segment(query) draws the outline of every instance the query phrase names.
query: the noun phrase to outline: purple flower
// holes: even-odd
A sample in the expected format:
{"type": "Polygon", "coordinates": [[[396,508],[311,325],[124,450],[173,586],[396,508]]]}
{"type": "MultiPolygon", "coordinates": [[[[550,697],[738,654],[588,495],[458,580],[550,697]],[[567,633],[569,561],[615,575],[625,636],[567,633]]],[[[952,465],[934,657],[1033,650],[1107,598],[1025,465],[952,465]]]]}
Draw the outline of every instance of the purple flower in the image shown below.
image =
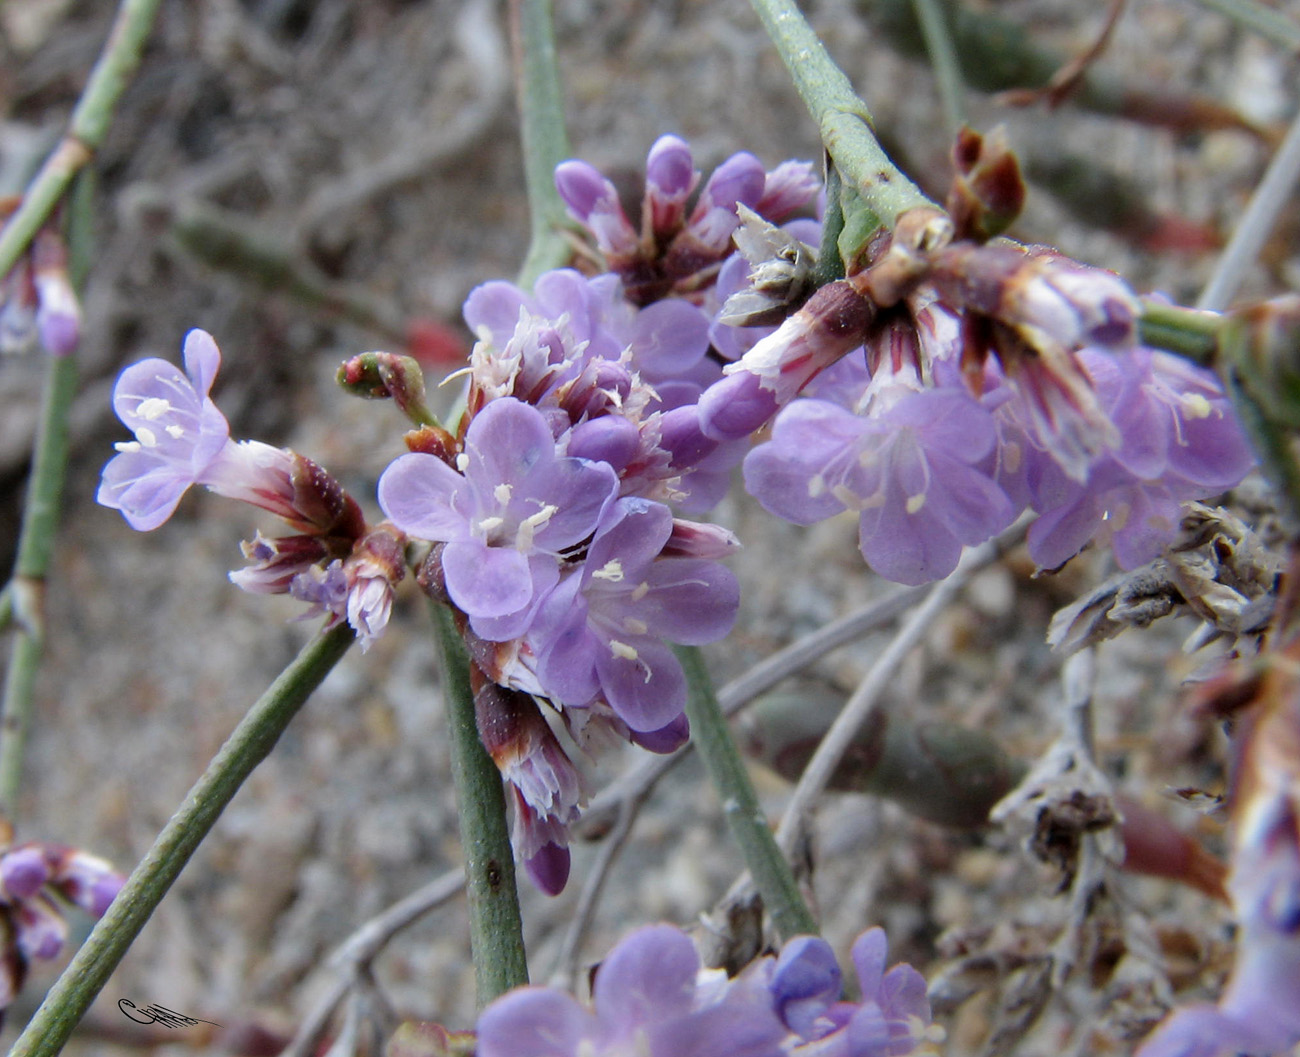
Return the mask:
{"type": "Polygon", "coordinates": [[[782,1041],[787,1035],[765,991],[742,979],[719,985],[703,973],[691,939],[675,928],[660,925],[639,929],[621,941],[601,964],[595,978],[591,1011],[560,991],[536,987],[519,988],[497,999],[485,1009],[478,1020],[478,1057],[705,1057],[783,1057],[782,1041]]]}
{"type": "Polygon", "coordinates": [[[839,997],[839,971],[828,945],[816,937],[798,937],[785,946],[774,966],[765,972],[773,1001],[782,1018],[798,1038],[787,1053],[801,1057],[904,1057],[937,1053],[933,1045],[943,1037],[941,1029],[933,1027],[924,978],[910,966],[902,963],[884,971],[888,943],[883,929],[873,928],[862,934],[853,944],[852,955],[862,994],[859,1002],[840,1002],[839,997]]]}
{"type": "Polygon", "coordinates": [[[864,417],[826,400],[805,399],[794,402],[777,417],[771,440],[755,448],[745,460],[746,489],[769,511],[796,524],[810,524],[848,509],[860,512],[860,548],[873,570],[900,583],[919,584],[946,576],[956,566],[963,545],[975,545],[1002,530],[1015,518],[1016,507],[991,477],[996,434],[991,413],[959,388],[916,390],[904,385],[877,383],[877,400],[864,417]]]}
{"type": "Polygon", "coordinates": [[[610,466],[557,455],[551,430],[541,411],[508,397],[489,402],[471,421],[458,462],[461,474],[433,455],[414,453],[399,457],[383,474],[378,484],[379,504],[398,528],[416,538],[447,543],[441,558],[448,594],[483,638],[503,642],[525,632],[537,602],[559,579],[559,555],[590,536],[618,485],[610,466]]]}
{"type": "Polygon", "coordinates": [[[674,722],[685,708],[686,678],[667,642],[696,645],[719,640],[730,631],[740,600],[735,576],[719,564],[698,558],[660,557],[674,534],[672,514],[663,504],[627,497],[618,501],[603,519],[581,567],[568,574],[543,601],[530,635],[537,658],[537,677],[550,696],[566,706],[581,707],[602,698],[634,733],[657,731],[674,722]]]}
{"type": "Polygon", "coordinates": [[[97,498],[100,504],[119,510],[134,529],[145,531],[158,527],[171,516],[184,493],[195,483],[205,483],[223,452],[231,445],[227,421],[208,396],[220,363],[220,352],[210,335],[198,329],[189,331],[184,342],[185,375],[164,359],[146,359],[123,370],[114,389],[113,404],[118,417],[135,435],[135,440],[117,444],[119,453],[106,465],[97,498]]]}

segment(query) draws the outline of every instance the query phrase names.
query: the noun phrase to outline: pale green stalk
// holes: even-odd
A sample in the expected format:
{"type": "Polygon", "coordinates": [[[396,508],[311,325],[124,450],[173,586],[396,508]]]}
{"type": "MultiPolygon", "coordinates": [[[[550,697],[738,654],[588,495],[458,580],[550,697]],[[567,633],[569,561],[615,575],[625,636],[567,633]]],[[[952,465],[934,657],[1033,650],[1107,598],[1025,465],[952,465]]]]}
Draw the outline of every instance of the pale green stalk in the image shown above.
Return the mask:
{"type": "Polygon", "coordinates": [[[54,1057],[59,1051],[200,844],[251,772],[269,753],[294,716],[354,641],[354,632],[345,624],[316,635],[255,703],[207,767],[73,959],[13,1046],[8,1057],[54,1057]]]}
{"type": "Polygon", "coordinates": [[[574,228],[554,183],[555,166],[571,156],[566,130],[562,91],[557,62],[550,0],[511,0],[510,13],[526,184],[531,226],[530,246],[517,281],[527,290],[544,271],[565,266],[572,255],[572,246],[564,232],[574,228]]]}
{"type": "MultiPolygon", "coordinates": [[[[846,227],[870,232],[882,226],[892,228],[898,216],[913,207],[934,205],[884,152],[874,134],[869,109],[855,93],[846,75],[839,69],[804,18],[794,0],[750,0],[788,70],[799,94],[818,126],[822,140],[846,184],[855,189],[860,197],[857,206],[870,215],[866,223],[855,224],[846,216],[846,227]]],[[[853,246],[845,257],[856,256],[853,246]]]]}
{"type": "Polygon", "coordinates": [[[724,815],[779,935],[786,940],[798,934],[819,934],[818,923],[803,898],[787,860],[779,848],[756,795],[745,764],[718,703],[702,654],[697,647],[680,647],[675,650],[687,675],[689,690],[686,711],[690,724],[692,742],[702,759],[723,806],[724,815]]]}
{"type": "Polygon", "coordinates": [[[470,661],[448,607],[430,602],[435,625],[443,693],[446,701],[453,780],[456,788],[470,923],[471,951],[476,976],[477,1000],[480,1008],[511,988],[529,983],[515,877],[514,859],[506,818],[506,809],[501,775],[479,739],[469,672],[470,661]]]}

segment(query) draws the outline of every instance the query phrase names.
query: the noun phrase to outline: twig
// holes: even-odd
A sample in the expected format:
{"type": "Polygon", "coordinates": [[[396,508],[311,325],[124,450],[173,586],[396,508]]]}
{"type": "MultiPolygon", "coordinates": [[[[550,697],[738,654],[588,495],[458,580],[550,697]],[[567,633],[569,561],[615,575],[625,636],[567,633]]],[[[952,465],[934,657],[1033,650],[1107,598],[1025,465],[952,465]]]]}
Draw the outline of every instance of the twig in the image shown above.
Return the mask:
{"type": "Polygon", "coordinates": [[[298,710],[352,644],[354,637],[350,626],[341,625],[314,637],[249,710],[182,803],[49,993],[10,1051],[9,1057],[55,1057],[207,833],[248,776],[269,753],[298,710]]]}
{"type": "Polygon", "coordinates": [[[293,1039],[280,1057],[307,1057],[314,1052],[337,1007],[356,983],[357,974],[372,961],[395,935],[412,924],[425,914],[441,906],[459,894],[464,889],[464,872],[460,868],[445,873],[415,892],[407,896],[358,928],[326,958],[325,967],[336,974],[336,980],[304,1019],[293,1039]]]}
{"type": "Polygon", "coordinates": [[[1050,109],[1057,107],[1080,87],[1089,69],[1100,57],[1109,43],[1123,10],[1126,0],[1109,0],[1109,5],[1101,31],[1093,42],[1084,52],[1068,61],[1055,72],[1046,84],[1040,88],[1013,90],[999,94],[998,101],[1007,105],[1020,106],[1030,105],[1044,99],[1050,109]]]}
{"type": "MultiPolygon", "coordinates": [[[[913,611],[875,662],[826,734],[793,792],[777,834],[777,842],[785,854],[790,855],[797,845],[812,803],[826,787],[840,760],[868,718],[898,667],[912,648],[920,642],[935,618],[977,571],[1004,552],[1010,532],[967,553],[950,577],[932,586],[924,603],[913,611]]],[[[1018,537],[1024,526],[1017,526],[1014,531],[1018,537]]]]}
{"type": "Polygon", "coordinates": [[[479,1008],[504,992],[529,982],[515,878],[514,857],[506,822],[506,806],[500,773],[479,739],[469,672],[469,658],[448,607],[431,602],[440,662],[442,688],[448,714],[453,780],[456,788],[468,899],[472,959],[475,971],[479,1008]]]}
{"type": "Polygon", "coordinates": [[[592,920],[597,904],[615,860],[625,845],[645,799],[644,795],[623,799],[614,829],[604,840],[599,853],[586,877],[578,902],[567,930],[549,982],[551,986],[575,992],[579,976],[582,945],[592,920]]]}
{"type": "Polygon", "coordinates": [[[7,274],[61,199],[74,177],[91,159],[102,143],[117,104],[138,67],[161,0],[122,0],[103,51],[73,112],[67,131],[29,186],[18,209],[0,231],[0,275],[7,274]]]}
{"type": "Polygon", "coordinates": [[[1227,308],[1243,279],[1247,268],[1253,263],[1273,229],[1280,213],[1290,199],[1300,178],[1300,113],[1298,113],[1264,174],[1227,246],[1217,262],[1213,275],[1198,300],[1197,308],[1220,311],[1227,308]]]}

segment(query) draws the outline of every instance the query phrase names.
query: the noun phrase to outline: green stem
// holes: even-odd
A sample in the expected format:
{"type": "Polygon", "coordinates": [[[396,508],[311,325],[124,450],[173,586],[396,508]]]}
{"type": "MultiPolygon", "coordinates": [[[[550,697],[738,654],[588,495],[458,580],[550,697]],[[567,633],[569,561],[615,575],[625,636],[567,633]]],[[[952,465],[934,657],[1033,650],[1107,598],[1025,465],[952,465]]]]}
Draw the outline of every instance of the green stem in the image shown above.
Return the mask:
{"type": "Polygon", "coordinates": [[[874,134],[870,112],[803,17],[793,0],[750,0],[788,70],[798,93],[818,125],[822,140],[842,176],[861,196],[860,204],[875,217],[871,228],[892,227],[897,217],[910,208],[934,205],[884,153],[874,134]]]}
{"type": "Polygon", "coordinates": [[[1213,366],[1216,361],[1223,318],[1220,314],[1185,308],[1148,299],[1142,302],[1142,314],[1139,320],[1139,340],[1144,345],[1172,352],[1202,366],[1213,366]]]}
{"type": "Polygon", "coordinates": [[[965,90],[960,61],[947,22],[938,0],[913,0],[913,4],[926,44],[949,131],[954,138],[965,122],[964,109],[965,90]]]}
{"type": "Polygon", "coordinates": [[[310,641],[245,715],[131,875],[122,890],[49,993],[12,1048],[8,1057],[53,1057],[57,1054],[203,839],[254,768],[267,756],[297,711],[354,642],[352,628],[342,624],[310,641]]]}
{"type": "Polygon", "coordinates": [[[139,64],[161,0],[122,0],[105,46],[74,111],[66,134],[44,164],[27,190],[19,207],[0,232],[0,276],[8,273],[64,194],[76,173],[85,166],[102,143],[117,104],[139,64]]]}
{"type": "MultiPolygon", "coordinates": [[[[46,578],[51,565],[62,502],[70,441],[69,417],[77,386],[78,365],[74,356],[47,356],[43,395],[12,580],[6,588],[6,596],[13,608],[15,627],[0,709],[0,814],[11,822],[16,820],[25,749],[34,703],[36,677],[44,647],[46,578]]],[[[79,180],[68,215],[71,280],[76,288],[83,288],[91,237],[88,219],[93,208],[93,189],[89,180],[79,180]]]]}
{"type": "Polygon", "coordinates": [[[479,740],[469,669],[469,659],[449,608],[432,602],[443,690],[447,706],[453,779],[457,793],[470,923],[472,961],[475,969],[479,1008],[510,989],[529,983],[516,885],[513,853],[506,821],[505,801],[500,773],[479,740]]]}
{"type": "Polygon", "coordinates": [[[571,257],[572,248],[564,233],[573,226],[554,184],[555,167],[571,155],[565,125],[565,114],[557,61],[550,0],[510,0],[511,28],[517,78],[517,94],[531,228],[530,246],[517,281],[528,290],[543,271],[564,266],[571,257]]]}
{"type": "Polygon", "coordinates": [[[685,670],[690,688],[686,710],[691,728],[691,736],[724,808],[726,819],[776,928],[783,940],[799,934],[819,934],[818,923],[800,893],[799,887],[763,813],[741,755],[720,708],[700,650],[694,647],[678,647],[675,651],[685,670]]]}

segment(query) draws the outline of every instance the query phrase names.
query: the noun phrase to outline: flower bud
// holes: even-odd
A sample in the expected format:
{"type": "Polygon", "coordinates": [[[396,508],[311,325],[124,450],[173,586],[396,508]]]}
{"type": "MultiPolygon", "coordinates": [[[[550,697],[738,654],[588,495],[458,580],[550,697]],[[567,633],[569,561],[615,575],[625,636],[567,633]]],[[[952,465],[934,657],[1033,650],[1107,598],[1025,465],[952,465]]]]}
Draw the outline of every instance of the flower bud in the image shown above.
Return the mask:
{"type": "Polygon", "coordinates": [[[340,366],[336,375],[337,383],[351,394],[370,399],[393,399],[400,411],[419,427],[436,421],[425,402],[425,386],[422,372],[415,358],[383,352],[371,352],[352,357],[340,366]]]}
{"type": "Polygon", "coordinates": [[[953,160],[956,171],[945,204],[955,226],[957,238],[985,242],[1006,230],[1017,217],[1023,207],[1026,189],[1015,154],[1010,150],[1004,127],[998,126],[986,137],[967,127],[960,129],[953,150],[953,160]]]}

